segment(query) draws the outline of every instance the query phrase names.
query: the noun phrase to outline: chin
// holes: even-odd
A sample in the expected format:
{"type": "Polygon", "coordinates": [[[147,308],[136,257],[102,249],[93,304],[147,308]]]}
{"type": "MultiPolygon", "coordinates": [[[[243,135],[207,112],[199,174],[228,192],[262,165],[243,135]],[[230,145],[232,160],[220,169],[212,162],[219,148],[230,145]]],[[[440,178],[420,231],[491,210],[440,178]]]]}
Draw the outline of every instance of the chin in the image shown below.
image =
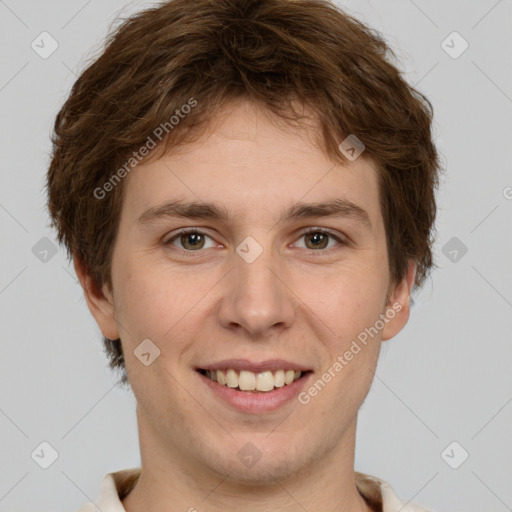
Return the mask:
{"type": "Polygon", "coordinates": [[[214,468],[216,472],[220,473],[228,478],[231,484],[237,484],[246,489],[252,487],[257,488],[277,485],[277,481],[285,481],[289,479],[296,478],[300,468],[300,462],[285,456],[271,460],[269,456],[264,455],[254,466],[250,467],[241,464],[237,457],[236,464],[231,460],[221,461],[217,460],[214,468]]]}
{"type": "Polygon", "coordinates": [[[254,435],[248,434],[231,439],[230,446],[216,450],[210,450],[207,454],[203,451],[203,466],[211,471],[229,479],[230,483],[234,483],[244,487],[246,492],[248,487],[276,486],[278,481],[285,482],[290,479],[295,479],[300,475],[308,473],[311,467],[318,458],[320,452],[326,451],[330,448],[323,446],[319,446],[315,449],[305,446],[304,442],[292,442],[289,437],[286,445],[282,435],[273,439],[267,433],[254,435]]]}

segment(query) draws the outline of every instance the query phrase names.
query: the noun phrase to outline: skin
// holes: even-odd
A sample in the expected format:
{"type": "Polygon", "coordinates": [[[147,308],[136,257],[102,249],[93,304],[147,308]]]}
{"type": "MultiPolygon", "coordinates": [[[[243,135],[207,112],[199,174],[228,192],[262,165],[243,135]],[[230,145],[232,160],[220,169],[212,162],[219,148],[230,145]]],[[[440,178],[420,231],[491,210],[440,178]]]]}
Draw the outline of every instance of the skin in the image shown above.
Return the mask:
{"type": "Polygon", "coordinates": [[[370,388],[382,342],[396,335],[408,321],[414,264],[400,283],[390,282],[384,225],[380,208],[375,166],[364,154],[346,166],[333,163],[316,145],[314,126],[294,128],[246,101],[227,105],[215,128],[199,140],[136,167],[126,179],[124,200],[112,260],[112,290],[94,285],[78,258],[74,262],[90,309],[104,336],[113,339],[121,337],[129,380],[136,398],[142,473],[133,491],[122,502],[127,511],[220,511],[370,511],[355,487],[354,456],[357,413],[370,388]],[[313,384],[367,327],[371,326],[396,303],[403,307],[365,347],[305,406],[295,398],[274,412],[256,415],[237,411],[215,397],[194,370],[200,364],[236,357],[257,361],[280,357],[307,365],[313,372],[313,384]],[[144,211],[172,199],[213,202],[223,205],[231,217],[227,223],[205,219],[165,218],[141,225],[137,220],[144,211]],[[371,229],[355,218],[324,217],[277,223],[282,211],[298,202],[317,202],[341,197],[350,200],[368,212],[371,229]],[[264,250],[250,265],[236,253],[236,247],[250,235],[264,250]],[[148,337],[162,351],[150,366],[143,365],[133,352],[148,337]],[[255,466],[245,467],[236,454],[249,441],[263,453],[255,466]],[[307,228],[323,229],[347,240],[345,245],[330,237],[322,244],[301,233],[307,228]],[[169,239],[183,227],[194,227],[206,235],[200,243],[185,237],[169,239]]]}

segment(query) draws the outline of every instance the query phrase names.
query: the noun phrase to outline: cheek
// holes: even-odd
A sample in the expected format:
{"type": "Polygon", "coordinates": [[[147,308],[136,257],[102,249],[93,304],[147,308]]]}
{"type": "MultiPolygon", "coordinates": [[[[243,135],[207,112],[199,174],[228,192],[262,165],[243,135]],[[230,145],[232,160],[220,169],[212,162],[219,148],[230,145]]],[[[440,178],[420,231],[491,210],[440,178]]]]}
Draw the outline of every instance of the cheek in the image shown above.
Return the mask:
{"type": "Polygon", "coordinates": [[[322,395],[322,399],[316,402],[316,407],[324,407],[340,420],[349,411],[355,411],[367,394],[373,378],[373,372],[379,357],[381,345],[381,331],[376,327],[385,297],[386,283],[374,276],[374,278],[346,279],[332,284],[328,297],[323,297],[318,303],[315,312],[317,317],[316,334],[322,341],[324,353],[323,368],[316,377],[327,384],[318,383],[305,392],[311,391],[311,397],[322,395]]]}
{"type": "Polygon", "coordinates": [[[161,277],[150,271],[150,267],[144,265],[142,260],[138,262],[120,259],[117,264],[117,272],[114,283],[115,295],[116,317],[120,325],[120,330],[124,334],[123,341],[133,345],[147,338],[156,340],[160,336],[163,322],[168,323],[170,327],[175,309],[173,302],[177,299],[170,289],[166,288],[161,277]]]}
{"type": "Polygon", "coordinates": [[[212,282],[205,280],[205,276],[195,275],[169,268],[168,264],[163,266],[144,258],[133,258],[133,260],[120,262],[118,266],[116,304],[116,315],[123,335],[123,342],[131,346],[135,346],[148,337],[160,348],[169,347],[168,341],[172,339],[172,349],[180,351],[180,341],[188,338],[187,331],[197,324],[196,317],[201,314],[209,301],[199,301],[213,285],[216,278],[212,275],[212,282]]]}
{"type": "Polygon", "coordinates": [[[361,331],[375,323],[379,316],[386,296],[387,282],[383,277],[381,269],[368,267],[364,269],[351,267],[342,269],[322,278],[318,276],[303,278],[297,281],[296,294],[305,305],[304,314],[315,319],[325,333],[331,344],[344,346],[349,339],[356,337],[361,331]]]}

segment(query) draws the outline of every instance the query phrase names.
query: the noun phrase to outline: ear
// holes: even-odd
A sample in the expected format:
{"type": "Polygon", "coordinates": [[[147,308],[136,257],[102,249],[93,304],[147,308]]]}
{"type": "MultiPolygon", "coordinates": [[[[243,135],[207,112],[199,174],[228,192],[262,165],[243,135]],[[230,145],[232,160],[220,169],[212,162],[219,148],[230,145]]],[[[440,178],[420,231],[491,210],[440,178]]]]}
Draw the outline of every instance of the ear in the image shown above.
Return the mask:
{"type": "Polygon", "coordinates": [[[115,316],[115,312],[112,295],[110,291],[106,285],[100,288],[93,278],[89,275],[85,264],[78,256],[74,255],[73,260],[75,270],[81,285],[84,291],[84,295],[89,309],[100,329],[104,337],[113,340],[120,338],[115,316]]]}
{"type": "Polygon", "coordinates": [[[389,298],[384,314],[388,320],[385,325],[382,331],[382,341],[385,341],[393,337],[401,331],[408,321],[410,313],[410,297],[414,283],[416,272],[416,266],[414,262],[410,261],[408,266],[408,270],[406,275],[401,282],[395,285],[390,293],[389,298]]]}

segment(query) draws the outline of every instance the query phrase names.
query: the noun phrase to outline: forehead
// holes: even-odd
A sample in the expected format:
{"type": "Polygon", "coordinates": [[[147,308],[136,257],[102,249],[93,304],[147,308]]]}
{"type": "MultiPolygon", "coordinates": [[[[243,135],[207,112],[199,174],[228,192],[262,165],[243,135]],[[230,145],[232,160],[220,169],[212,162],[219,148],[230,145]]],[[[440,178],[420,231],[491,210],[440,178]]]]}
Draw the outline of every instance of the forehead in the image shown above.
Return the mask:
{"type": "Polygon", "coordinates": [[[216,203],[226,211],[226,217],[239,219],[257,212],[259,218],[283,214],[283,204],[291,207],[298,203],[313,203],[328,200],[343,199],[367,210],[370,218],[380,215],[376,166],[371,159],[361,156],[347,165],[342,165],[329,159],[318,145],[318,128],[313,119],[295,126],[261,108],[247,102],[243,102],[224,108],[205,133],[198,139],[171,149],[166,153],[136,166],[127,177],[124,203],[132,220],[146,210],[172,200],[216,203]]]}

